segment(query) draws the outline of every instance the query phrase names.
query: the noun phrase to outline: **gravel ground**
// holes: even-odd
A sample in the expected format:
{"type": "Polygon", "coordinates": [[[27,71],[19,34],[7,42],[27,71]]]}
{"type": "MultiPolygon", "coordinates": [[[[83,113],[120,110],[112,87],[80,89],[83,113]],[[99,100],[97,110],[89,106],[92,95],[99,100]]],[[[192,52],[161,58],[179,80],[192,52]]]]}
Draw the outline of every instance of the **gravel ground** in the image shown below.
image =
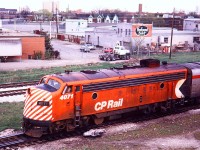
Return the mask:
{"type": "Polygon", "coordinates": [[[64,139],[51,142],[48,142],[44,144],[40,144],[28,147],[20,148],[22,150],[43,150],[47,149],[52,150],[78,150],[95,149],[99,150],[106,149],[111,149],[122,150],[120,149],[129,150],[142,150],[146,149],[153,150],[178,150],[182,149],[186,150],[200,150],[200,143],[199,138],[195,138],[195,133],[200,133],[200,129],[196,128],[196,130],[188,127],[194,123],[189,120],[185,120],[189,115],[192,119],[200,115],[200,109],[196,110],[192,110],[185,113],[169,116],[153,120],[143,122],[135,123],[129,123],[121,125],[117,125],[105,128],[106,132],[102,137],[96,138],[85,138],[81,136],[69,138],[64,139]],[[169,124],[172,124],[172,126],[169,130],[173,128],[173,123],[175,122],[175,118],[184,123],[179,125],[180,127],[189,129],[183,133],[176,135],[172,133],[167,136],[161,136],[157,135],[157,128],[153,128],[155,135],[150,135],[150,137],[146,136],[146,138],[142,137],[135,138],[134,135],[139,131],[143,132],[146,129],[145,133],[149,134],[150,130],[153,130],[148,128],[157,124],[161,124],[166,122],[167,120],[169,124]],[[187,126],[184,124],[185,122],[187,126]]]}

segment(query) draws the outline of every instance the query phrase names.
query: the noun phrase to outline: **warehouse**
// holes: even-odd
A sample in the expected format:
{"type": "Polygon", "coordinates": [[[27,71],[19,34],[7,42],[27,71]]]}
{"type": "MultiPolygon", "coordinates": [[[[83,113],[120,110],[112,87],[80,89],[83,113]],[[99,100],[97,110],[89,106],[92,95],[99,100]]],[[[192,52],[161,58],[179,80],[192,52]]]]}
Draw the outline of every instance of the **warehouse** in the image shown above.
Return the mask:
{"type": "Polygon", "coordinates": [[[22,59],[44,59],[45,53],[45,37],[40,35],[34,35],[36,34],[18,32],[2,31],[1,29],[0,36],[0,55],[1,61],[10,60],[18,61],[22,59]]]}

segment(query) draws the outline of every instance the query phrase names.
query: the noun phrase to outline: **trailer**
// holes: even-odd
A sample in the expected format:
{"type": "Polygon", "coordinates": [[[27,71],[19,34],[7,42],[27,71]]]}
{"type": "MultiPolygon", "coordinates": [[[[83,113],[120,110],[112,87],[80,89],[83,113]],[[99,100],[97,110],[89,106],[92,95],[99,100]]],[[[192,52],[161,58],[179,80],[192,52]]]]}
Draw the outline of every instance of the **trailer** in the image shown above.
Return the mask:
{"type": "Polygon", "coordinates": [[[22,56],[22,43],[20,38],[0,38],[0,60],[6,61],[7,58],[13,56],[22,56]]]}

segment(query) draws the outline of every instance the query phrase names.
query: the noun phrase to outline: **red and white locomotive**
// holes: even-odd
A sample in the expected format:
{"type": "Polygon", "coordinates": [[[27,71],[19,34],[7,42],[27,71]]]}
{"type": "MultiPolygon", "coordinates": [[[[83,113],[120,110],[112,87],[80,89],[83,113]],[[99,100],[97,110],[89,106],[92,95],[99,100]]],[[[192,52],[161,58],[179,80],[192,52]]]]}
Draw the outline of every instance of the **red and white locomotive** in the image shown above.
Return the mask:
{"type": "Polygon", "coordinates": [[[160,66],[160,61],[151,59],[140,60],[140,66],[129,67],[125,66],[121,68],[102,69],[97,71],[86,70],[78,72],[67,71],[64,73],[49,75],[43,77],[38,85],[27,90],[23,115],[23,128],[26,134],[32,136],[37,137],[47,133],[54,133],[63,130],[70,131],[78,127],[87,125],[91,119],[96,124],[101,124],[105,118],[116,115],[129,112],[140,109],[149,112],[160,108],[169,109],[173,108],[176,103],[188,101],[192,101],[200,97],[200,62],[179,64],[169,64],[165,63],[160,66]]]}

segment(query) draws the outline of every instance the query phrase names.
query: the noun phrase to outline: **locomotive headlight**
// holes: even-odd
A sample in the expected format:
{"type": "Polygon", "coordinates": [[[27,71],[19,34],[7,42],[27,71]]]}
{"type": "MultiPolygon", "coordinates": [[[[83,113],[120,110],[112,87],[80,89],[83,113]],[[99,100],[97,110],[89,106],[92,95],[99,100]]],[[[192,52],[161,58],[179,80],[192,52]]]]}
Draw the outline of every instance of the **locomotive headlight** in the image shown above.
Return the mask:
{"type": "Polygon", "coordinates": [[[44,106],[49,106],[50,105],[49,102],[43,101],[39,101],[38,100],[37,105],[44,106]]]}

